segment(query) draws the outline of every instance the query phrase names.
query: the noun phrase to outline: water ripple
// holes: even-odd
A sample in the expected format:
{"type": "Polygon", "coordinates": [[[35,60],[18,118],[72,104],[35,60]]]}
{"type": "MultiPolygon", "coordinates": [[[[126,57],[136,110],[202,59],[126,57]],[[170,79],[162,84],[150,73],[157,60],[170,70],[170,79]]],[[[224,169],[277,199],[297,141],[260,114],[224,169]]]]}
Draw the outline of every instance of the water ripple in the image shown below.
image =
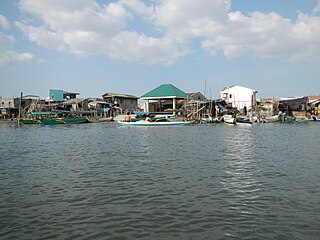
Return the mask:
{"type": "Polygon", "coordinates": [[[319,192],[320,180],[317,142],[306,142],[306,139],[318,139],[320,131],[317,124],[298,125],[273,124],[255,125],[248,127],[217,125],[200,125],[183,128],[122,128],[113,123],[61,126],[30,126],[18,128],[0,126],[0,151],[1,155],[0,168],[0,239],[7,239],[317,239],[320,234],[320,196],[319,192]]]}

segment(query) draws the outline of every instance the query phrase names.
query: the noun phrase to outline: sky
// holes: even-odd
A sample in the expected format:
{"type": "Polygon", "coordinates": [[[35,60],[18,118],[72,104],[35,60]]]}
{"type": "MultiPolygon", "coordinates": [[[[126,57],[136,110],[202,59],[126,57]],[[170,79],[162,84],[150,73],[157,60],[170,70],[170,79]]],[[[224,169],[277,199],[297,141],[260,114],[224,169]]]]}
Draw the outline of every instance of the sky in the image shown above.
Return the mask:
{"type": "Polygon", "coordinates": [[[221,90],[226,86],[241,85],[258,91],[258,98],[275,96],[286,97],[320,95],[320,0],[154,0],[0,0],[0,96],[7,98],[20,96],[20,91],[25,95],[37,95],[46,99],[50,88],[80,93],[80,97],[100,97],[107,92],[130,94],[139,97],[162,84],[170,83],[186,92],[202,92],[207,97],[217,99],[221,90]]]}

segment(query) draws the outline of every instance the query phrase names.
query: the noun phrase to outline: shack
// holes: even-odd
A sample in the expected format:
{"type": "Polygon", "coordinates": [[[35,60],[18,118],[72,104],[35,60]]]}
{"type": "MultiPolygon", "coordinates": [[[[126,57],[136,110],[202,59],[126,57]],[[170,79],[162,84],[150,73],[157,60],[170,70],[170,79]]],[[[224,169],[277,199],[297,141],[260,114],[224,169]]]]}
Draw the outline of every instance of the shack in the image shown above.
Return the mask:
{"type": "Polygon", "coordinates": [[[279,111],[295,118],[306,118],[307,116],[307,106],[308,98],[306,97],[299,97],[295,98],[281,98],[279,102],[279,111]]]}
{"type": "Polygon", "coordinates": [[[172,115],[176,115],[177,112],[182,112],[186,110],[183,108],[187,100],[188,96],[186,93],[178,88],[171,84],[163,84],[148,92],[140,97],[142,100],[146,100],[145,105],[145,111],[148,112],[156,112],[167,111],[172,113],[172,115]]]}
{"type": "Polygon", "coordinates": [[[137,97],[133,95],[124,94],[107,92],[108,93],[103,94],[102,96],[104,101],[111,104],[115,107],[116,107],[120,108],[121,112],[120,110],[121,113],[134,111],[137,110],[138,101],[138,97],[137,97]]]}

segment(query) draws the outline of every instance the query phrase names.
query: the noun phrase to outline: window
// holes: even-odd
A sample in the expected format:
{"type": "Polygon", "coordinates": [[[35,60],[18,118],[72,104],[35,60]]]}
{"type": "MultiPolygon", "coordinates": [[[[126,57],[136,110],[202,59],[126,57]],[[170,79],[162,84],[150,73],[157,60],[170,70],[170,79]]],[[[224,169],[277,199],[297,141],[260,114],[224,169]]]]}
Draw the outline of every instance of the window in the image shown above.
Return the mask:
{"type": "Polygon", "coordinates": [[[232,94],[231,95],[230,93],[229,98],[232,98],[232,94]]]}
{"type": "Polygon", "coordinates": [[[226,94],[225,92],[223,95],[223,98],[227,98],[228,96],[227,92],[226,94]]]}

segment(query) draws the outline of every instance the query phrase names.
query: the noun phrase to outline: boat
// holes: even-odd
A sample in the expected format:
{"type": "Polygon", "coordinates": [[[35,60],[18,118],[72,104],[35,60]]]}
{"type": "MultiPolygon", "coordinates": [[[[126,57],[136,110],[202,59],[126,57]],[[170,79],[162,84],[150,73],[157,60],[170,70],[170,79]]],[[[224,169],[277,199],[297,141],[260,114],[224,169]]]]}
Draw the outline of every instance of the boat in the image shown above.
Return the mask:
{"type": "Polygon", "coordinates": [[[154,121],[139,120],[141,121],[130,122],[118,121],[119,125],[122,126],[184,126],[189,125],[193,122],[187,121],[171,121],[168,119],[160,119],[162,120],[158,121],[157,120],[153,122],[154,121]]]}
{"type": "Polygon", "coordinates": [[[89,122],[88,121],[86,117],[65,117],[63,118],[47,118],[41,119],[42,124],[47,125],[67,124],[76,124],[89,122]]]}
{"type": "Polygon", "coordinates": [[[320,122],[320,119],[319,119],[314,116],[312,117],[313,121],[318,122],[320,122]]]}
{"type": "Polygon", "coordinates": [[[265,123],[269,123],[278,122],[279,120],[279,116],[277,115],[273,115],[275,116],[266,117],[262,119],[262,122],[265,123]]]}
{"type": "Polygon", "coordinates": [[[17,121],[21,124],[42,124],[41,120],[37,119],[20,119],[17,121]]]}
{"type": "Polygon", "coordinates": [[[114,121],[113,117],[109,117],[93,116],[89,116],[91,117],[86,117],[88,121],[88,122],[93,123],[107,122],[111,122],[114,121]]]}
{"type": "Polygon", "coordinates": [[[50,116],[52,117],[56,115],[56,113],[54,112],[28,112],[27,114],[27,118],[23,118],[18,120],[18,123],[21,124],[42,124],[41,119],[45,117],[46,118],[48,118],[50,116]]]}
{"type": "Polygon", "coordinates": [[[295,119],[295,122],[299,123],[303,123],[312,122],[315,120],[313,119],[295,119]]]}
{"type": "Polygon", "coordinates": [[[287,123],[291,123],[295,122],[295,118],[291,116],[285,116],[284,122],[287,123]]]}
{"type": "Polygon", "coordinates": [[[228,124],[236,124],[236,118],[235,118],[231,115],[223,115],[223,117],[222,117],[224,122],[228,124]]]}
{"type": "Polygon", "coordinates": [[[199,121],[203,124],[212,123],[217,123],[220,121],[216,118],[208,117],[210,118],[201,118],[201,121],[199,121]]]}
{"type": "Polygon", "coordinates": [[[251,120],[249,118],[243,117],[237,117],[236,120],[237,125],[238,123],[243,124],[252,124],[251,120]]]}

